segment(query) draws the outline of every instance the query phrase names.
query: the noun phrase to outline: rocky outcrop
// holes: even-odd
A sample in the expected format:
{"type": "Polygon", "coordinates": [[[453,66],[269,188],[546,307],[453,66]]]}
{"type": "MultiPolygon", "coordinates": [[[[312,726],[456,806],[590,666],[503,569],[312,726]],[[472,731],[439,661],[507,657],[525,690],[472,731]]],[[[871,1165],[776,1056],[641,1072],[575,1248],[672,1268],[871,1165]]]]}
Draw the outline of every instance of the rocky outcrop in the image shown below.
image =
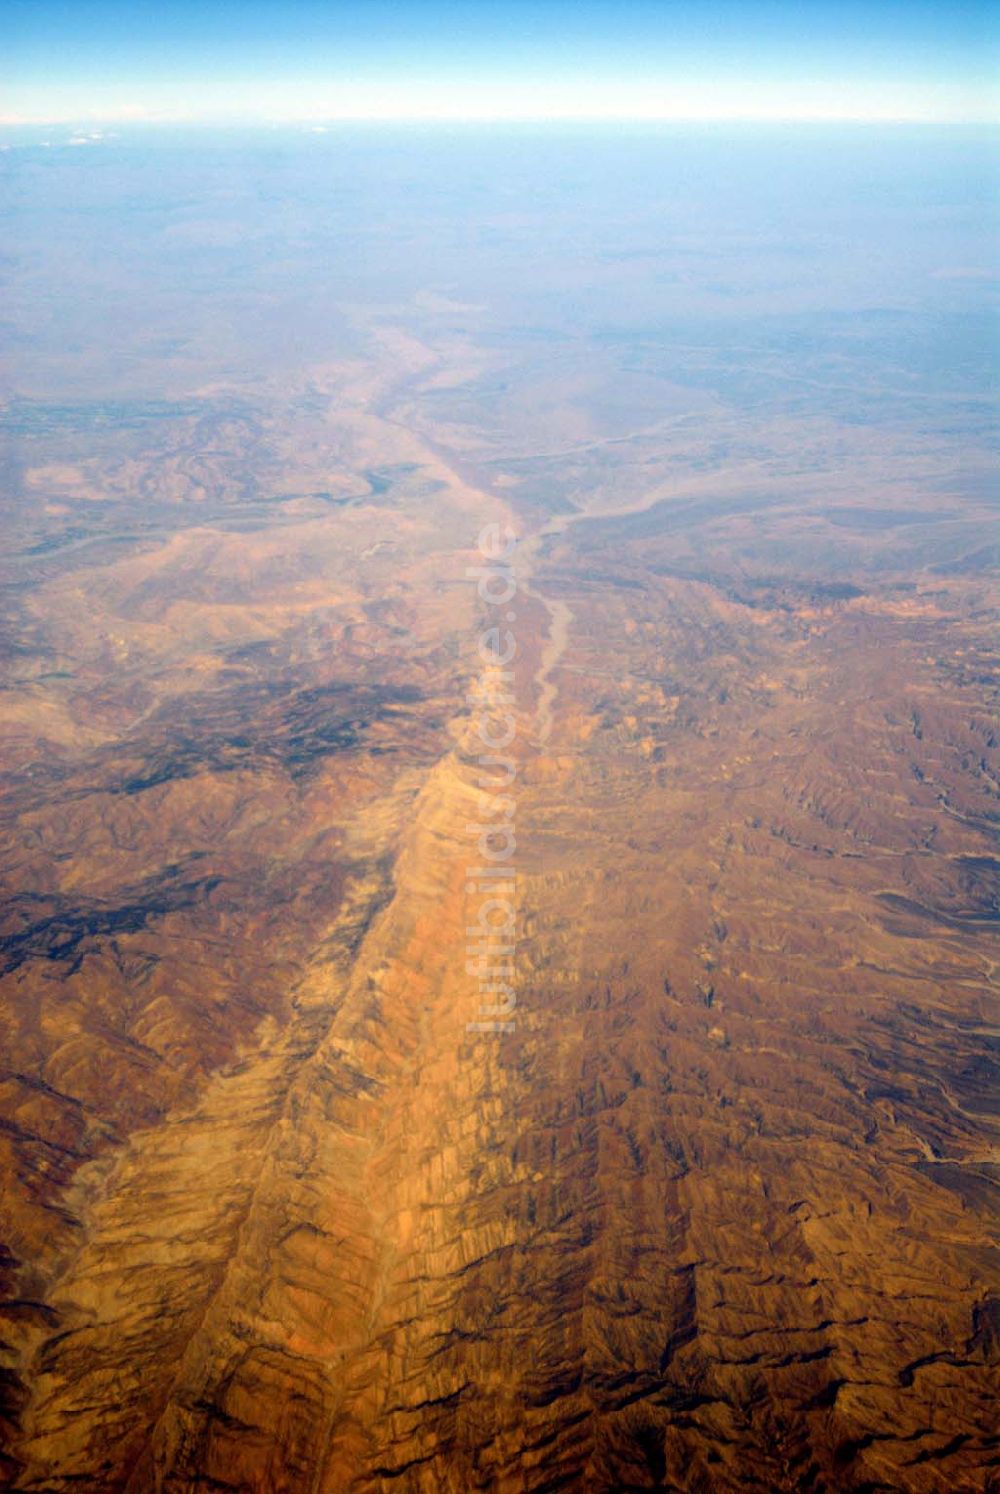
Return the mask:
{"type": "MultiPolygon", "coordinates": [[[[638,497],[604,442],[555,453],[546,512],[522,463],[504,485],[469,433],[428,435],[418,390],[447,391],[448,361],[381,322],[372,364],[320,372],[288,417],[300,481],[272,508],[194,436],[165,462],[108,467],[109,504],[139,482],[161,525],[114,554],[46,548],[11,603],[24,645],[8,684],[3,961],[3,1478],[23,1494],[222,1494],[681,1490],[984,1492],[994,1486],[998,1336],[992,983],[997,961],[995,612],[978,567],[932,572],[927,552],[893,550],[879,525],[801,484],[797,449],[774,461],[774,488],[699,451],[674,491],[645,455],[638,497]],[[490,517],[521,528],[515,683],[516,1002],[512,1031],[481,1031],[469,871],[483,806],[470,699],[482,613],[466,573],[478,525],[490,517]],[[818,522],[843,531],[834,562],[815,562],[818,522]],[[197,524],[173,500],[195,473],[204,495],[197,524]],[[324,472],[335,433],[344,471],[324,472]]],[[[89,502],[90,469],[60,478],[65,504],[89,502]]],[[[248,463],[282,469],[251,442],[248,463]]]]}

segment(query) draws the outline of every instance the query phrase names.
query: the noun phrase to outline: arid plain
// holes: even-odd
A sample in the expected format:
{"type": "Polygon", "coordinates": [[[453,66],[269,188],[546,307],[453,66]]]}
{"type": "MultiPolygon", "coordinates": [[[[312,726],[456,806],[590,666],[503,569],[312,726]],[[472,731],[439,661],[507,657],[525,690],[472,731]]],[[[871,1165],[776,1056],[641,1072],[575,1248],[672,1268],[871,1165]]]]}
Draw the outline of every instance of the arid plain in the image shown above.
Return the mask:
{"type": "Polygon", "coordinates": [[[3,1473],[11,1490],[337,1494],[341,1491],[984,1491],[999,1488],[996,983],[1000,946],[1000,595],[978,200],[956,200],[953,142],[730,142],[704,136],[546,144],[518,132],[502,141],[258,140],[11,150],[18,200],[8,336],[16,356],[4,408],[2,1117],[3,1473]],[[517,830],[514,1031],[481,1033],[469,953],[471,825],[484,813],[473,703],[490,609],[470,577],[484,525],[513,532],[511,801],[517,830]]]}

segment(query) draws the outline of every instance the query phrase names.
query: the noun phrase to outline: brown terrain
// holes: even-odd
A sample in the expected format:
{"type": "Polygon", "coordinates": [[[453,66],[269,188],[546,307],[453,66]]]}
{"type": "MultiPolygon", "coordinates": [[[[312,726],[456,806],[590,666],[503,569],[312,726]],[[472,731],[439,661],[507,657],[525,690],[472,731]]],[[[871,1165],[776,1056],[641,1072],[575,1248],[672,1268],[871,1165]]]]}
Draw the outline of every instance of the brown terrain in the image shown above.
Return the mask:
{"type": "Polygon", "coordinates": [[[695,384],[682,388],[567,346],[538,354],[468,330],[469,308],[428,298],[414,309],[353,307],[351,351],[244,385],[218,369],[169,412],[86,431],[18,401],[5,521],[0,1131],[4,1486],[27,1494],[621,1491],[983,1491],[999,1488],[1000,1315],[996,1215],[1000,606],[980,445],[908,426],[852,426],[819,405],[747,413],[695,384]],[[491,613],[467,575],[484,524],[515,531],[516,1025],[511,1033],[474,1032],[479,993],[468,966],[470,825],[482,811],[473,706],[478,638],[491,613]]]}

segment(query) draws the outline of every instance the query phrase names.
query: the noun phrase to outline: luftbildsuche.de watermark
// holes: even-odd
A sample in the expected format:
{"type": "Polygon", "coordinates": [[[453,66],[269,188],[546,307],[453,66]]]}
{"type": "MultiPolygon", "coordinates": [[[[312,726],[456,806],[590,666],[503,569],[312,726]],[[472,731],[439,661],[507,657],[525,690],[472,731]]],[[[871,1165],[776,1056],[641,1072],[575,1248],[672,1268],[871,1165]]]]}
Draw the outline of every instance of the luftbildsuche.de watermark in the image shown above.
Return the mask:
{"type": "Polygon", "coordinates": [[[468,694],[476,752],[479,815],[465,827],[475,846],[475,859],[466,867],[466,972],[478,985],[478,1017],[465,1023],[468,1032],[504,1034],[515,1030],[517,913],[516,906],[516,801],[511,791],[518,772],[513,750],[517,729],[515,678],[516,638],[511,626],[517,621],[513,605],[517,590],[513,560],[517,542],[514,532],[493,522],[481,529],[477,545],[483,563],[466,570],[488,612],[477,642],[478,674],[468,694]]]}

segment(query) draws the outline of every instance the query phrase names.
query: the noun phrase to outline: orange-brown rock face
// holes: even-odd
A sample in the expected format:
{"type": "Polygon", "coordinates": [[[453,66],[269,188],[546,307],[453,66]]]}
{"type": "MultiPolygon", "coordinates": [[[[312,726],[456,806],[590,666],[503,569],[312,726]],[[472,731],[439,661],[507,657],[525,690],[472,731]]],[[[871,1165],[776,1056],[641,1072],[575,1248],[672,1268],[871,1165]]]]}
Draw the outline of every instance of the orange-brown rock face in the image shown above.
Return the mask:
{"type": "Polygon", "coordinates": [[[712,405],[697,352],[682,394],[643,348],[546,346],[500,332],[481,307],[421,292],[410,304],[352,305],[349,356],[299,348],[282,379],[246,390],[232,367],[214,365],[153,431],[147,413],[93,434],[19,407],[4,632],[13,640],[4,698],[2,1073],[3,1476],[12,1491],[285,1494],[674,1490],[985,1491],[995,1487],[1000,1306],[995,1238],[998,747],[997,596],[975,481],[980,438],[888,421],[876,431],[816,407],[712,405]],[[514,822],[512,974],[500,1031],[482,1017],[478,825],[514,822]],[[489,722],[509,716],[511,775],[484,770],[482,632],[509,627],[517,650],[489,722]],[[485,525],[518,534],[511,599],[483,600],[471,575],[485,525]]]}

